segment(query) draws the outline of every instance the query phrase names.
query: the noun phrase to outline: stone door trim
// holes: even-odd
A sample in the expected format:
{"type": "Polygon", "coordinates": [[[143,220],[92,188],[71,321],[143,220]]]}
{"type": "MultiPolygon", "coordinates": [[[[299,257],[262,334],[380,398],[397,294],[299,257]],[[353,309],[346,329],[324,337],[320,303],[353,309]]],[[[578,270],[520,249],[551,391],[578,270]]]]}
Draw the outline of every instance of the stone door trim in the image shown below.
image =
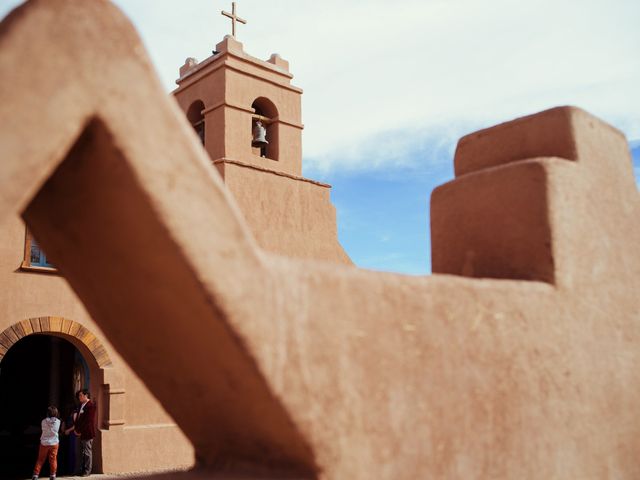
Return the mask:
{"type": "Polygon", "coordinates": [[[79,323],[65,318],[53,316],[45,316],[26,319],[16,323],[10,326],[0,333],[0,362],[11,347],[22,338],[29,335],[42,333],[57,334],[72,337],[76,339],[89,350],[100,369],[112,366],[112,363],[106,349],[100,340],[91,332],[85,327],[79,323]]]}

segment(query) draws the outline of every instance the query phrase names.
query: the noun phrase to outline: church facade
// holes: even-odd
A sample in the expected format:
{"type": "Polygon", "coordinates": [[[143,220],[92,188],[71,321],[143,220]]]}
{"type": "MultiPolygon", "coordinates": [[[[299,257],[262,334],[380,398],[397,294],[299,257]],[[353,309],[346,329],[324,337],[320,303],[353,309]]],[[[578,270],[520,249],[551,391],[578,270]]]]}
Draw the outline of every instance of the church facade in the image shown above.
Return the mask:
{"type": "MultiPolygon", "coordinates": [[[[98,434],[94,447],[94,472],[117,473],[158,470],[185,467],[194,464],[194,453],[190,443],[163,408],[104,336],[55,266],[55,258],[48,258],[21,219],[16,217],[0,226],[0,442],[0,478],[24,477],[32,468],[39,437],[39,423],[50,403],[58,406],[64,421],[73,407],[74,391],[88,387],[98,406],[98,434]]],[[[311,260],[325,260],[346,264],[352,263],[337,240],[335,209],[330,201],[330,186],[302,177],[302,153],[301,90],[291,84],[288,62],[274,54],[266,62],[250,56],[233,36],[228,36],[216,46],[215,54],[200,63],[190,58],[181,69],[174,96],[211,158],[212,166],[221,176],[259,246],[270,252],[311,260]]],[[[63,474],[72,472],[73,460],[68,438],[62,438],[59,471],[63,474]]]]}

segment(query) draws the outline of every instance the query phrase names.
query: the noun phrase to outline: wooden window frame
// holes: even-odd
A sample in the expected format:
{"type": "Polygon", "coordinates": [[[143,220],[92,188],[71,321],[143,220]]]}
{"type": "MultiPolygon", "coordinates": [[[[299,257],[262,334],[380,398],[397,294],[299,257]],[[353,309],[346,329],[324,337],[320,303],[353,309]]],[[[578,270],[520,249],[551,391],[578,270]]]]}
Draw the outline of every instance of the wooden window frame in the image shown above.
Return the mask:
{"type": "Polygon", "coordinates": [[[59,274],[58,269],[54,267],[50,267],[39,265],[31,265],[31,249],[33,238],[33,236],[27,227],[25,227],[25,233],[24,252],[23,259],[22,263],[20,267],[23,270],[53,274],[59,274]]]}

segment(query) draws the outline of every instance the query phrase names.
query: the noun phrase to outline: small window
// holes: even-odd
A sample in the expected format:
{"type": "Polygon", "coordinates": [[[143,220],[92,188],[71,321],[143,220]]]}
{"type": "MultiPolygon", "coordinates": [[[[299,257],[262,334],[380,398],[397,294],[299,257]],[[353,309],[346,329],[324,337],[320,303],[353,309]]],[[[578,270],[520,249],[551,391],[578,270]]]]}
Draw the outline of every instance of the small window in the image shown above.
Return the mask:
{"type": "Polygon", "coordinates": [[[39,245],[29,230],[26,228],[25,241],[25,249],[23,262],[21,267],[25,269],[41,270],[56,271],[55,267],[48,258],[45,252],[39,245]]]}

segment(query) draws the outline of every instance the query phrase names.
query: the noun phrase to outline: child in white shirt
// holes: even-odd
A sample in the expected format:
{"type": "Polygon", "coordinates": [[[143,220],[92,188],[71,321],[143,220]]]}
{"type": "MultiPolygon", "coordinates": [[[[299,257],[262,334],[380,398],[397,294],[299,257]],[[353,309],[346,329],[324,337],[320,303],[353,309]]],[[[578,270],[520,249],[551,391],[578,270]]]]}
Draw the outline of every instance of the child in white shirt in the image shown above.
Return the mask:
{"type": "Polygon", "coordinates": [[[59,444],[59,438],[58,434],[60,427],[60,421],[58,417],[58,409],[54,406],[49,406],[47,412],[47,418],[43,419],[41,423],[42,433],[40,443],[38,459],[34,468],[32,480],[37,480],[42,466],[48,457],[50,468],[50,480],[56,480],[57,464],[57,456],[59,444]]]}

